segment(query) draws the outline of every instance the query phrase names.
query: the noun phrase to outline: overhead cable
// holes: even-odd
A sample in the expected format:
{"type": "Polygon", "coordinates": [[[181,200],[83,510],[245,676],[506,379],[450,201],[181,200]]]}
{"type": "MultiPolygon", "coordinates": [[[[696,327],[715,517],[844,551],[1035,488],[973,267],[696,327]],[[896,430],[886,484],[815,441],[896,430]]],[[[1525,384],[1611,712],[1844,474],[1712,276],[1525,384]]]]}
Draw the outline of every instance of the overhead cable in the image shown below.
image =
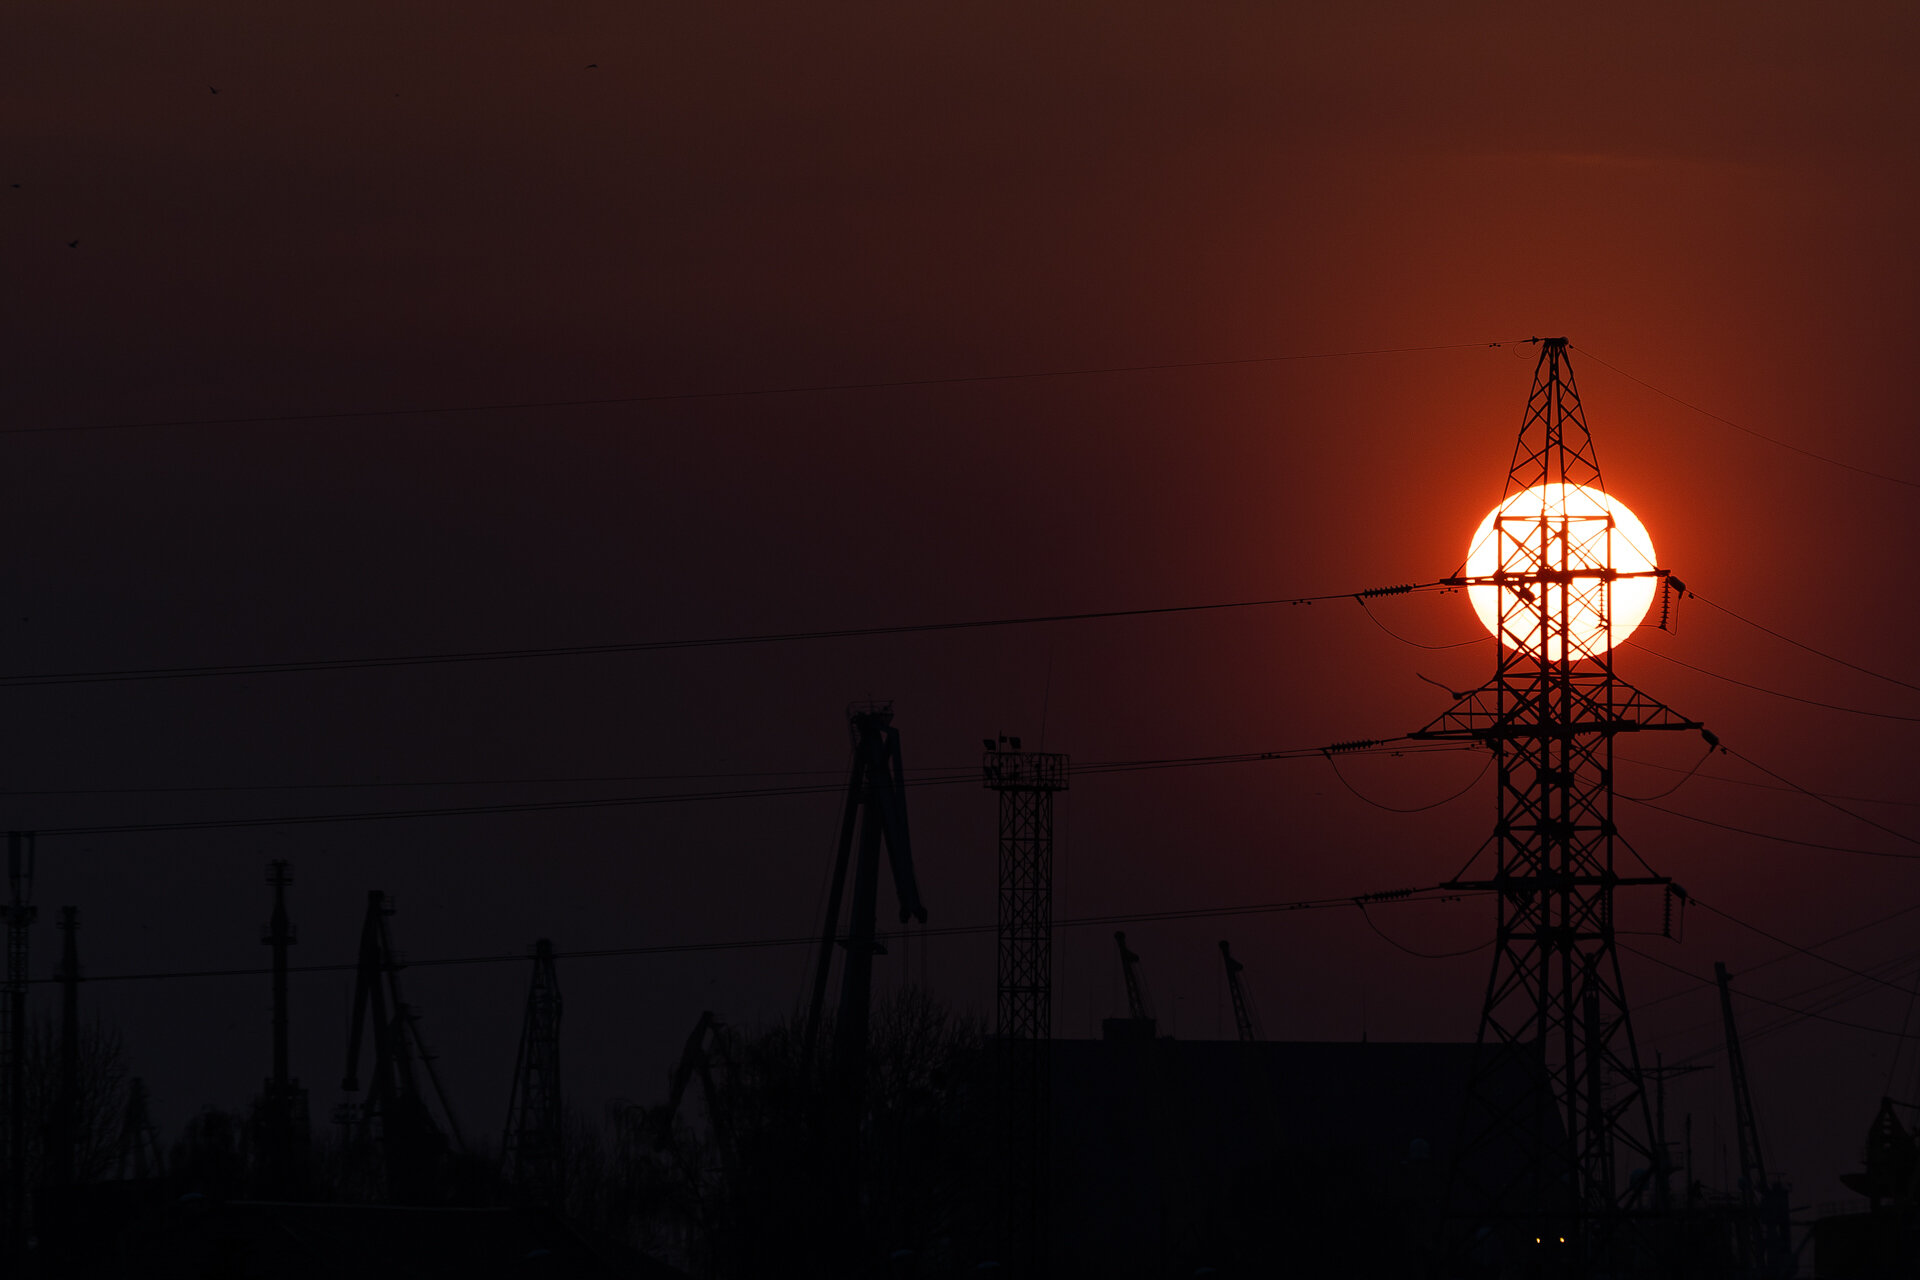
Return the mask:
{"type": "MultiPolygon", "coordinates": [[[[1809,945],[1814,948],[1822,947],[1902,918],[1920,910],[1920,901],[1847,928],[1809,945]]],[[[1788,949],[1763,960],[1744,966],[1742,972],[1750,974],[1777,964],[1801,953],[1802,949],[1787,942],[1788,949]]],[[[1639,1003],[1636,1008],[1646,1008],[1665,1003],[1688,992],[1676,992],[1639,1003]]]]}
{"type": "MultiPolygon", "coordinates": [[[[38,837],[50,838],[199,830],[215,830],[512,814],[777,798],[843,793],[844,783],[799,784],[481,804],[326,812],[252,817],[233,817],[36,828],[38,837]]],[[[1069,767],[1071,775],[1082,776],[1305,759],[1320,755],[1331,748],[1313,747],[1271,751],[1127,761],[1097,761],[1069,767]]],[[[1464,748],[1451,744],[1395,746],[1402,738],[1343,745],[1341,749],[1396,754],[1420,754],[1464,748]]],[[[947,786],[980,782],[977,769],[908,777],[908,786],[947,786]]]]}
{"type": "Polygon", "coordinates": [[[1686,592],[1687,596],[1753,628],[1804,651],[1868,676],[1915,691],[1920,691],[1920,685],[1856,663],[1827,651],[1795,639],[1702,596],[1690,588],[1686,592]]]}
{"type": "Polygon", "coordinates": [[[1585,347],[1574,347],[1581,353],[1623,377],[1673,402],[1743,433],[1779,447],[1851,472],[1910,488],[1920,488],[1919,482],[1843,461],[1832,456],[1796,445],[1741,424],[1684,399],[1631,374],[1585,347]]]}
{"type": "Polygon", "coordinates": [[[270,425],[553,409],[567,409],[766,398],[814,394],[922,388],[1233,367],[1467,349],[1491,349],[1524,339],[1274,355],[1212,360],[1115,365],[969,375],[947,375],[922,378],[798,384],[755,388],[656,393],[625,396],[491,402],[396,408],[369,408],[315,412],[0,428],[0,435],[146,430],[251,425],[270,425]]]}
{"type": "Polygon", "coordinates": [[[1920,854],[1903,853],[1801,839],[1742,827],[1688,813],[1616,792],[1618,797],[1654,811],[1741,835],[1805,848],[1897,860],[1920,860],[1920,854]]]}
{"type": "Polygon", "coordinates": [[[1796,953],[1819,961],[1855,977],[1882,985],[1911,997],[1916,994],[1913,988],[1888,981],[1834,959],[1811,947],[1796,944],[1774,933],[1700,899],[1693,895],[1690,899],[1693,904],[1796,953]]]}
{"type": "MultiPolygon", "coordinates": [[[[1792,1013],[1797,1017],[1813,1019],[1852,1029],[1902,1040],[1916,1037],[1920,1032],[1898,1031],[1843,1019],[1776,1001],[1736,988],[1734,993],[1745,999],[1792,1013]]],[[[1703,986],[1717,986],[1716,980],[1704,977],[1624,942],[1617,942],[1620,948],[1662,967],[1682,975],[1703,986]]]]}
{"type": "MultiPolygon", "coordinates": [[[[1354,597],[1353,591],[1316,595],[1040,615],[1022,615],[954,621],[799,631],[771,632],[595,644],[464,651],[436,651],[407,654],[273,662],[87,670],[0,676],[0,687],[246,676],[605,655],[877,637],[1286,606],[1299,606],[1354,597]]],[[[1439,588],[1438,582],[1409,584],[1407,592],[1439,588]]]]}
{"type": "Polygon", "coordinates": [[[1756,684],[1704,668],[1653,648],[1638,641],[1628,640],[1628,644],[1659,659],[1727,683],[1786,700],[1848,714],[1920,724],[1920,716],[1853,707],[1817,700],[1756,684]]]}
{"type": "MultiPolygon", "coordinates": [[[[1345,896],[1060,918],[1053,922],[1055,928],[1105,927],[1128,924],[1190,920],[1311,910],[1338,910],[1357,906],[1414,903],[1447,903],[1486,895],[1482,891],[1443,890],[1439,885],[1345,896]]],[[[556,960],[582,960],[635,957],[700,952],[818,946],[818,935],[784,936],[561,951],[554,952],[556,960]]],[[[260,976],[274,972],[270,967],[251,967],[88,974],[88,983],[260,976]]],[[[528,953],[516,952],[405,960],[403,968],[440,967],[525,962],[528,953]]],[[[997,923],[913,928],[915,938],[979,935],[997,932],[997,923]]],[[[357,962],[289,966],[289,973],[324,973],[356,970],[357,962]]],[[[60,981],[57,977],[31,979],[37,984],[60,981]]]]}

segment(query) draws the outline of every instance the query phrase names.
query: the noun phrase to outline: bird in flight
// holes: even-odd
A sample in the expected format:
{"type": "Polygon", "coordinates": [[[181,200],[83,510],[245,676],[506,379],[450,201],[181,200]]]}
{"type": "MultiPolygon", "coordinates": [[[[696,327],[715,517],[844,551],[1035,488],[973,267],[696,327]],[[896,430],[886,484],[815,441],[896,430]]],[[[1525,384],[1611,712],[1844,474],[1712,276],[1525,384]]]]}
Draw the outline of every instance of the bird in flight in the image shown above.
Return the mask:
{"type": "Polygon", "coordinates": [[[598,69],[598,63],[588,64],[584,69],[598,69]]]}
{"type": "Polygon", "coordinates": [[[67,242],[67,246],[71,249],[77,249],[78,245],[80,241],[76,239],[67,242]]]}
{"type": "Polygon", "coordinates": [[[208,85],[210,94],[218,95],[219,91],[217,88],[208,85]]]}

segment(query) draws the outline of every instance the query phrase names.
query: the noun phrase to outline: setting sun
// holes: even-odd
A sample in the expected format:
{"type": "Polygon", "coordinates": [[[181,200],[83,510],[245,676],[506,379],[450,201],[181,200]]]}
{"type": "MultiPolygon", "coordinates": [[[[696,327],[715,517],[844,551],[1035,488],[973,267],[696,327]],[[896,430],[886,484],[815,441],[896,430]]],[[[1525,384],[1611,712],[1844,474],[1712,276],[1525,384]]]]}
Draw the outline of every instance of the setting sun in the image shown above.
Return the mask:
{"type": "MultiPolygon", "coordinates": [[[[1534,653],[1539,652],[1543,613],[1555,620],[1565,607],[1567,643],[1575,660],[1599,655],[1627,638],[1647,613],[1657,589],[1652,543],[1643,525],[1623,503],[1599,490],[1554,482],[1511,495],[1484,519],[1471,542],[1464,577],[1481,582],[1468,588],[1470,601],[1481,622],[1508,648],[1534,653]],[[1604,571],[1611,568],[1615,576],[1609,602],[1604,571]],[[1504,578],[1509,585],[1484,581],[1504,578]]],[[[1557,633],[1548,643],[1548,661],[1564,661],[1557,633]]]]}

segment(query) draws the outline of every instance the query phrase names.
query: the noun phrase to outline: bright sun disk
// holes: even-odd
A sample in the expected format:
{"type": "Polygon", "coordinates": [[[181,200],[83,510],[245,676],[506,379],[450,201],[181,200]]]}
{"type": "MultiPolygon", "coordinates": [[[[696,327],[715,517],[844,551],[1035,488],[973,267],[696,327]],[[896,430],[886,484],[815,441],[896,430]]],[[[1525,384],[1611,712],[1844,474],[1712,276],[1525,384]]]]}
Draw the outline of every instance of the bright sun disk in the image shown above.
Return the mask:
{"type": "MultiPolygon", "coordinates": [[[[1488,515],[1474,534],[1464,572],[1468,578],[1489,577],[1500,571],[1529,576],[1564,569],[1571,574],[1572,602],[1567,601],[1568,586],[1548,584],[1546,606],[1555,626],[1564,606],[1567,611],[1567,640],[1575,658],[1595,656],[1624,641],[1647,615],[1657,589],[1652,543],[1643,525],[1624,504],[1600,490],[1556,482],[1511,495],[1488,515]],[[1616,578],[1609,603],[1599,574],[1610,566],[1617,574],[1648,573],[1646,577],[1616,578]]],[[[1524,584],[1513,586],[1475,585],[1468,589],[1469,600],[1484,626],[1508,648],[1538,654],[1542,630],[1539,600],[1524,584]]],[[[1564,661],[1560,637],[1551,635],[1547,660],[1564,661]]]]}

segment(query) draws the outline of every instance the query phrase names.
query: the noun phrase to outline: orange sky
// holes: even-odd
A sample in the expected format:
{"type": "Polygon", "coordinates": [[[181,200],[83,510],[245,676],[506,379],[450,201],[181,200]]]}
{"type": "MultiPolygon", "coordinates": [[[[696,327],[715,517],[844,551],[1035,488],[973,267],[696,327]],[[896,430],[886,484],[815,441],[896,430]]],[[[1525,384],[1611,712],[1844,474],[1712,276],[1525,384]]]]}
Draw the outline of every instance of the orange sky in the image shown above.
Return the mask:
{"type": "MultiPolygon", "coordinates": [[[[1567,337],[1606,476],[1689,586],[1792,637],[1899,676],[1911,647],[1914,489],[1792,454],[1663,397],[1600,362],[1746,427],[1865,468],[1920,483],[1907,364],[1920,331],[1911,6],[1617,5],[1586,15],[1528,5],[615,5],[317,6],[20,3],[0,52],[0,256],[7,264],[0,427],[21,428],[636,396],[1567,337]]],[[[590,408],[6,436],[0,483],[5,668],[27,672],[538,645],[1068,611],[1350,590],[1447,574],[1501,488],[1536,349],[1509,346],[1218,368],[590,408]]],[[[1026,732],[1086,760],[1253,750],[1395,734],[1425,722],[1489,669],[1487,648],[1411,649],[1340,603],[1292,610],[755,650],[301,677],[14,690],[5,763],[19,790],[841,768],[846,700],[895,697],[910,764],[965,764],[982,733],[1026,732]]],[[[344,958],[365,888],[394,891],[404,946],[428,954],[807,932],[833,824],[833,800],[48,841],[40,901],[81,903],[92,971],[254,962],[262,858],[293,858],[305,961],[344,958]]],[[[1365,807],[1320,763],[1091,779],[1072,793],[1060,913],[1292,898],[1432,882],[1454,871],[1492,824],[1488,789],[1417,817],[1365,807]]],[[[1230,924],[1274,1034],[1313,1038],[1470,1036],[1484,960],[1420,962],[1390,949],[1350,914],[1230,924]]],[[[570,1026],[604,1028],[571,1067],[583,1096],[649,1096],[699,1008],[769,1018],[800,989],[801,956],[758,953],[569,970],[570,1026]]],[[[1634,846],[1705,899],[1803,943],[1915,900],[1913,864],[1770,845],[1649,812],[1628,812],[1634,846]]],[[[1728,684],[1628,648],[1624,675],[1807,787],[1909,801],[1914,722],[1842,714],[1728,684]]],[[[1806,1193],[1831,1199],[1889,1075],[1888,1038],[1800,1024],[1756,1043],[1751,1063],[1762,1116],[1806,1193]]],[[[164,1115],[246,1095],[264,1068],[263,990],[192,988],[159,1005],[105,983],[88,993],[126,1027],[164,1115]]],[[[1802,698],[1912,717],[1920,695],[1819,661],[1693,602],[1647,650],[1802,698]]],[[[504,1104],[520,972],[410,975],[476,1115],[504,1104]]],[[[937,921],[990,919],[990,798],[963,787],[915,795],[922,888],[937,921]]],[[[399,796],[360,792],[8,797],[5,825],[44,827],[394,805],[399,796]]],[[[1210,924],[1129,931],[1182,1034],[1214,1034],[1222,1000],[1210,924]]],[[[1896,852],[1914,846],[1778,793],[1695,780],[1670,803],[1713,819],[1896,852]]],[[[1082,1035],[1116,1002],[1101,932],[1062,935],[1058,1025],[1082,1035]]],[[[1413,806],[1467,784],[1478,760],[1355,760],[1347,777],[1377,800],[1413,806]]],[[[1696,911],[1671,963],[1743,970],[1782,948],[1696,911]]],[[[1427,644],[1478,635],[1464,598],[1413,598],[1375,605],[1380,620],[1427,644]]],[[[1711,1039],[1712,1001],[1694,993],[1647,1008],[1641,1044],[1677,1056],[1711,1039]]],[[[334,980],[308,980],[295,1046],[316,1088],[333,1075],[334,980]]],[[[991,952],[963,939],[932,953],[944,995],[985,1005],[991,952]]],[[[1395,918],[1411,945],[1449,950],[1492,928],[1473,907],[1395,918]]],[[[1803,957],[1753,973],[1753,990],[1779,1000],[1836,974],[1803,957]]],[[[1881,929],[1834,948],[1858,966],[1899,956],[1905,934],[1881,929]]],[[[467,788],[403,793],[406,804],[466,803],[552,794],[467,788]]],[[[1835,1015],[1897,1027],[1902,1000],[1886,992],[1835,1015]]],[[[1653,1000],[1686,980],[1633,961],[1629,990],[1653,1000]]],[[[1684,1086],[1704,1126],[1724,1083],[1705,1073],[1684,1086]]],[[[1686,768],[1692,748],[1634,743],[1622,753],[1686,768]]],[[[1620,785],[1650,795],[1673,778],[1644,768],[1620,785]]],[[[1863,809],[1905,832],[1910,809],[1863,809]]]]}

